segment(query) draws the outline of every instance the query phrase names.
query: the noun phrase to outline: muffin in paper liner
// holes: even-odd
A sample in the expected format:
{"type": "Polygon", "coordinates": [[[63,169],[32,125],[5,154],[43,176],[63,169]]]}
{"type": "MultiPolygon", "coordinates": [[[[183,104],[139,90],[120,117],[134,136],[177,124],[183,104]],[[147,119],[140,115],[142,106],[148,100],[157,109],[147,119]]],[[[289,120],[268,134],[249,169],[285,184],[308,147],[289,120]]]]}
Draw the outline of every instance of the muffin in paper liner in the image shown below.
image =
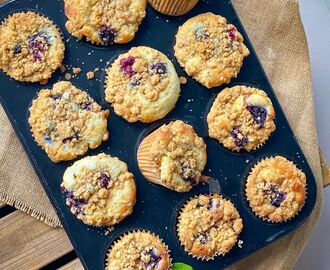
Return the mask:
{"type": "Polygon", "coordinates": [[[227,149],[238,152],[242,150],[249,152],[257,149],[264,145],[276,128],[275,121],[275,111],[271,101],[263,90],[243,85],[238,85],[226,88],[219,93],[213,103],[210,111],[207,116],[207,120],[209,132],[209,136],[219,141],[227,149]]]}
{"type": "Polygon", "coordinates": [[[0,37],[3,41],[0,45],[0,57],[2,60],[0,64],[0,69],[10,77],[18,81],[25,82],[38,82],[41,84],[46,84],[53,74],[61,65],[64,58],[65,45],[62,33],[57,24],[50,19],[39,12],[31,11],[19,11],[11,14],[2,21],[0,25],[0,37]]]}
{"type": "Polygon", "coordinates": [[[204,260],[212,260],[218,256],[227,254],[235,245],[238,240],[238,237],[243,228],[243,222],[237,210],[231,201],[216,193],[204,195],[203,194],[190,198],[180,210],[177,226],[177,234],[181,244],[187,253],[197,259],[204,260]],[[208,241],[212,240],[212,243],[208,241]]]}
{"type": "Polygon", "coordinates": [[[245,193],[247,201],[254,214],[263,220],[273,223],[280,223],[288,221],[298,215],[305,203],[307,196],[306,176],[293,162],[281,156],[276,156],[274,157],[267,157],[258,162],[251,170],[246,180],[245,187],[245,193]]]}
{"type": "Polygon", "coordinates": [[[107,252],[105,263],[105,270],[130,270],[143,269],[166,270],[172,269],[172,259],[170,256],[170,251],[168,247],[159,236],[151,232],[144,230],[134,230],[122,234],[111,246],[107,252]],[[134,253],[134,260],[130,262],[126,255],[133,256],[134,253]]]}
{"type": "Polygon", "coordinates": [[[161,13],[168,15],[174,16],[178,16],[183,15],[187,13],[195,7],[199,0],[148,0],[149,4],[156,10],[161,13]]]}
{"type": "Polygon", "coordinates": [[[163,125],[144,138],[138,147],[137,158],[139,168],[144,177],[151,182],[179,192],[187,192],[194,186],[201,182],[205,182],[208,178],[201,175],[206,163],[207,158],[206,151],[206,146],[202,138],[198,137],[192,126],[185,124],[183,121],[177,120],[163,125]]]}

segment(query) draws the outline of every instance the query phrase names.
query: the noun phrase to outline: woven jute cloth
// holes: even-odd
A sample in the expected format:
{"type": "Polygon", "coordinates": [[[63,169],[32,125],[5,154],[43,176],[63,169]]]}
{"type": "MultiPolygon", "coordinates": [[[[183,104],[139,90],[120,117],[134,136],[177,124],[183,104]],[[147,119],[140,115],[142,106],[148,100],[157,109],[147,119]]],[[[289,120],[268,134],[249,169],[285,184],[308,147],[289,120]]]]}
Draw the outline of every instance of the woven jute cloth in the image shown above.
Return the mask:
{"type": "MultiPolygon", "coordinates": [[[[317,180],[318,194],[316,206],[310,218],[298,229],[289,235],[234,265],[229,269],[256,270],[268,269],[276,270],[291,269],[309,238],[318,219],[322,205],[322,172],[315,125],[311,76],[311,70],[305,33],[301,22],[297,0],[232,0],[235,6],[270,80],[293,129],[299,141],[317,180]]],[[[61,225],[31,166],[1,106],[0,108],[0,200],[26,212],[53,227],[61,225]]],[[[323,173],[329,177],[329,170],[323,161],[323,173]]]]}

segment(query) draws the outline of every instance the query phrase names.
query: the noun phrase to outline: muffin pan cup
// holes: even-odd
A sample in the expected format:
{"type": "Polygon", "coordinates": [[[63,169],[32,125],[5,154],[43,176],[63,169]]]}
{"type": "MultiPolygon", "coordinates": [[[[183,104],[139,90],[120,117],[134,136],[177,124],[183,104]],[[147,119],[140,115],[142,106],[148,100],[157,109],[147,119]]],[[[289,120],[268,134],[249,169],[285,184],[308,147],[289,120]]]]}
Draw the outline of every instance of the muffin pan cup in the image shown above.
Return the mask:
{"type": "Polygon", "coordinates": [[[82,263],[86,269],[99,270],[104,269],[107,250],[118,237],[126,232],[138,229],[154,232],[168,245],[174,262],[182,262],[190,265],[195,269],[219,270],[232,264],[291,232],[302,224],[312,212],[316,199],[316,184],[313,174],[285,116],[238,17],[230,1],[200,1],[193,10],[184,16],[172,17],[160,14],[148,5],[147,13],[134,40],[128,44],[105,47],[93,45],[83,40],[78,42],[65,29],[64,1],[19,0],[0,5],[0,21],[15,11],[34,10],[55,22],[60,28],[66,41],[66,47],[64,64],[81,68],[82,72],[70,80],[76,87],[86,90],[92,98],[106,110],[112,107],[103,100],[102,73],[108,62],[120,53],[128,51],[131,47],[142,45],[157,49],[166,54],[174,64],[179,76],[185,76],[188,80],[187,84],[181,86],[181,95],[174,109],[162,121],[177,119],[183,120],[194,127],[197,134],[202,137],[207,145],[208,162],[203,173],[219,181],[222,194],[233,202],[243,220],[244,226],[239,238],[243,243],[241,248],[237,245],[227,254],[208,261],[197,260],[188,255],[181,246],[176,235],[177,216],[183,203],[198,194],[210,192],[208,184],[200,184],[187,193],[178,193],[155,185],[144,179],[138,168],[136,160],[136,147],[139,137],[150,129],[153,124],[130,123],[111,112],[108,122],[109,139],[96,149],[89,150],[87,155],[95,155],[102,152],[115,156],[127,163],[130,172],[134,174],[137,187],[137,202],[131,215],[115,226],[115,230],[107,235],[106,228],[96,228],[85,225],[74,216],[66,205],[60,186],[64,172],[74,161],[53,164],[44,151],[34,142],[27,120],[27,112],[32,100],[40,89],[49,88],[56,82],[64,79],[65,74],[57,70],[45,86],[37,84],[16,82],[0,71],[1,88],[0,100],[24,148],[82,263]],[[273,103],[276,114],[276,130],[264,145],[252,152],[233,153],[225,149],[215,140],[208,137],[206,118],[209,111],[208,105],[226,85],[209,90],[188,76],[175,60],[173,48],[178,27],[190,18],[204,12],[212,12],[226,17],[229,23],[233,23],[244,37],[245,43],[251,52],[250,56],[245,59],[239,76],[229,84],[250,84],[265,91],[273,103]],[[298,215],[286,222],[275,224],[264,221],[256,216],[249,207],[244,195],[245,180],[252,166],[263,158],[277,155],[282,155],[295,163],[307,176],[308,198],[298,215]],[[93,80],[87,80],[85,73],[100,68],[93,80]]]}

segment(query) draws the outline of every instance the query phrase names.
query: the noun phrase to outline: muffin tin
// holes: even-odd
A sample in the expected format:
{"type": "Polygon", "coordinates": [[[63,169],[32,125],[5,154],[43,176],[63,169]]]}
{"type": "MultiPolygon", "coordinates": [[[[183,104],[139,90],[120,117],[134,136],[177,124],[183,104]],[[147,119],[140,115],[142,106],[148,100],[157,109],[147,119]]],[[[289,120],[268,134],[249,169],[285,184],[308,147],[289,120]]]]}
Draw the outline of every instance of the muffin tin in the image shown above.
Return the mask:
{"type": "Polygon", "coordinates": [[[9,2],[0,6],[1,21],[14,11],[34,10],[48,17],[58,24],[66,41],[65,64],[81,68],[82,72],[71,80],[74,85],[87,91],[104,109],[112,107],[103,100],[104,69],[109,61],[120,53],[128,51],[132,46],[145,45],[163,51],[173,62],[179,75],[188,78],[187,84],[181,86],[181,95],[175,109],[164,119],[153,124],[129,123],[112,112],[109,119],[108,127],[110,134],[110,139],[95,150],[91,150],[86,154],[93,155],[103,152],[117,157],[127,163],[130,171],[135,175],[138,192],[133,214],[117,225],[112,233],[106,234],[106,228],[88,227],[72,215],[65,203],[65,197],[60,188],[64,170],[74,162],[52,163],[45,153],[33,140],[27,120],[29,108],[39,89],[49,88],[59,80],[64,80],[64,74],[58,70],[45,86],[37,84],[16,82],[0,72],[1,83],[0,100],[19,138],[73,245],[85,268],[95,270],[103,270],[107,250],[120,235],[128,231],[140,229],[149,230],[160,236],[170,248],[173,262],[183,262],[192,266],[195,270],[204,269],[216,270],[224,268],[282,237],[298,227],[306,220],[312,211],[316,200],[316,181],[284,114],[238,17],[230,1],[225,0],[211,1],[202,1],[187,15],[180,17],[171,17],[163,15],[148,7],[147,14],[134,40],[129,44],[106,47],[95,46],[84,41],[79,42],[69,35],[64,26],[66,20],[63,1],[21,0],[9,2]],[[239,76],[228,85],[245,84],[256,86],[264,90],[272,101],[276,112],[276,124],[277,128],[265,145],[252,152],[232,153],[207,135],[206,117],[211,104],[216,95],[227,85],[209,90],[186,75],[175,59],[173,49],[177,30],[188,18],[207,11],[224,16],[231,23],[235,24],[244,37],[245,43],[252,54],[245,59],[239,76]],[[199,185],[187,193],[177,193],[155,185],[144,179],[137,166],[136,157],[136,149],[140,139],[157,126],[170,119],[180,119],[192,125],[199,136],[203,137],[207,145],[208,163],[203,173],[219,181],[222,194],[233,202],[238,210],[244,223],[244,228],[238,239],[243,241],[242,248],[236,246],[226,255],[211,261],[200,261],[189,256],[180,245],[176,233],[176,227],[178,211],[188,198],[198,194],[210,192],[208,184],[199,185]],[[246,201],[244,191],[244,181],[253,165],[263,158],[276,155],[281,155],[291,160],[305,172],[307,178],[308,196],[305,204],[298,216],[287,222],[279,224],[272,224],[260,219],[253,214],[246,201]],[[97,67],[101,68],[94,80],[87,80],[85,73],[97,67]]]}

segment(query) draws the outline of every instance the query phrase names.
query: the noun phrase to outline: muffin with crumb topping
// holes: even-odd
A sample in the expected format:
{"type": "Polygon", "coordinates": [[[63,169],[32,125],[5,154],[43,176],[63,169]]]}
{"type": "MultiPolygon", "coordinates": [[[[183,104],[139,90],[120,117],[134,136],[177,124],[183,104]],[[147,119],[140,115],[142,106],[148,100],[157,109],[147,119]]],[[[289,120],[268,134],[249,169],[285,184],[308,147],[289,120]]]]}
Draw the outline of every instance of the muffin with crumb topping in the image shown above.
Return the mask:
{"type": "Polygon", "coordinates": [[[56,69],[60,67],[64,57],[65,46],[57,26],[50,19],[31,11],[27,12],[17,12],[4,19],[0,26],[0,69],[4,71],[10,77],[18,81],[25,82],[39,82],[45,85],[56,69]]]}
{"type": "Polygon", "coordinates": [[[141,172],[148,180],[154,183],[179,192],[187,192],[194,186],[201,182],[207,181],[207,178],[201,175],[207,161],[206,146],[202,138],[198,137],[193,128],[193,127],[179,120],[163,125],[143,139],[138,149],[137,155],[138,165],[141,172]]]}

